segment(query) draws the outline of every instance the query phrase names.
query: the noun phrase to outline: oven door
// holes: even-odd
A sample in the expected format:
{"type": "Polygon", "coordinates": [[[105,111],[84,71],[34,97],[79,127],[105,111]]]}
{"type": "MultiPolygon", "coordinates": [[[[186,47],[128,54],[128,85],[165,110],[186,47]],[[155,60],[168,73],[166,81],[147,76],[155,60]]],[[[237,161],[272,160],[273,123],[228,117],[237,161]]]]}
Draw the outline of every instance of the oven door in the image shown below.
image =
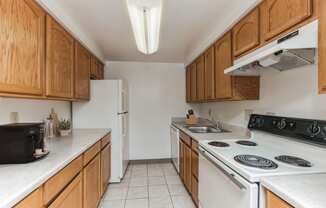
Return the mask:
{"type": "Polygon", "coordinates": [[[199,198],[200,208],[258,208],[258,184],[254,183],[250,183],[228,167],[205,150],[200,147],[199,168],[199,198]]]}

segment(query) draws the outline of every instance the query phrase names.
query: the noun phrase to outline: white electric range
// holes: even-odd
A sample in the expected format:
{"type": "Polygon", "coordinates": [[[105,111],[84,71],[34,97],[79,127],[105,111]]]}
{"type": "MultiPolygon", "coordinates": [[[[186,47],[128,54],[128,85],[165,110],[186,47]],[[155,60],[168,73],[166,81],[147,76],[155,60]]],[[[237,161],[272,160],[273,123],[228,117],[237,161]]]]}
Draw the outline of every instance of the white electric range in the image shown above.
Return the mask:
{"type": "Polygon", "coordinates": [[[249,140],[233,140],[201,141],[199,145],[200,154],[199,165],[199,199],[201,208],[254,208],[263,207],[259,205],[260,196],[259,183],[261,178],[267,176],[293,175],[300,174],[326,173],[326,148],[322,147],[326,144],[326,121],[314,121],[310,120],[258,115],[252,115],[250,122],[248,126],[252,131],[252,138],[249,140]]]}

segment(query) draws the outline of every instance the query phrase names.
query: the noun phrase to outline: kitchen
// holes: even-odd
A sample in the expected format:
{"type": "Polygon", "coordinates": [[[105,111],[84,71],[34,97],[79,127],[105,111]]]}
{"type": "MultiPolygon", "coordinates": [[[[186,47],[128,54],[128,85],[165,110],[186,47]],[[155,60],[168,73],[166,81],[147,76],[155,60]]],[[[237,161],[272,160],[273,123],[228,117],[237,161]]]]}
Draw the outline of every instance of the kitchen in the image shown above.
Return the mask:
{"type": "Polygon", "coordinates": [[[326,207],[325,194],[326,165],[325,161],[326,115],[325,108],[326,100],[325,39],[323,34],[326,29],[326,3],[321,0],[305,0],[195,1],[138,1],[34,0],[14,1],[2,0],[0,4],[1,73],[0,78],[0,131],[2,140],[0,158],[0,208],[52,207],[118,207],[135,208],[139,207],[210,208],[222,207],[251,208],[326,207]],[[34,143],[23,140],[36,138],[40,139],[34,143]]]}

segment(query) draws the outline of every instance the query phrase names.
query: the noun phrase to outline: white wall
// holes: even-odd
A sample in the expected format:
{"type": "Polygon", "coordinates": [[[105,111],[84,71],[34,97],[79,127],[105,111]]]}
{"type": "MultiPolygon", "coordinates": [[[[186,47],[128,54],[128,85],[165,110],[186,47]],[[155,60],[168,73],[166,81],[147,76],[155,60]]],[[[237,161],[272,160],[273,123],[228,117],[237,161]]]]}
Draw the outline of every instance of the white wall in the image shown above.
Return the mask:
{"type": "Polygon", "coordinates": [[[169,126],[171,117],[178,116],[184,116],[188,106],[185,102],[185,72],[183,64],[153,63],[121,62],[107,62],[107,68],[105,76],[108,79],[123,79],[128,81],[129,89],[130,134],[130,159],[134,160],[141,159],[147,159],[170,158],[170,141],[169,126]]]}
{"type": "Polygon", "coordinates": [[[317,82],[317,67],[315,66],[308,66],[283,72],[279,72],[275,70],[264,70],[261,77],[260,100],[258,101],[225,102],[205,104],[200,106],[200,112],[201,116],[208,118],[208,113],[209,109],[212,109],[214,118],[236,125],[242,126],[246,126],[247,122],[245,119],[245,109],[253,109],[255,113],[265,113],[269,112],[284,116],[309,118],[326,120],[326,95],[318,95],[317,82]]]}
{"type": "Polygon", "coordinates": [[[18,112],[18,122],[40,122],[49,115],[51,108],[54,108],[58,114],[59,118],[70,118],[70,103],[65,101],[58,101],[36,100],[20,99],[4,98],[0,98],[0,124],[7,124],[13,122],[12,117],[12,112],[18,112]]]}

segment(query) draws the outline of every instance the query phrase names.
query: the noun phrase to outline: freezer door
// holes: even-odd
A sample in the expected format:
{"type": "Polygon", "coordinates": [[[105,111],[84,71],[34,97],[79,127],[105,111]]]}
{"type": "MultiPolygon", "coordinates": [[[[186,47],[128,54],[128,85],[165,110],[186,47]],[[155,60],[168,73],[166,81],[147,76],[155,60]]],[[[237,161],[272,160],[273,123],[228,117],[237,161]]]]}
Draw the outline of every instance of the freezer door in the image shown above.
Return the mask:
{"type": "Polygon", "coordinates": [[[128,89],[127,85],[125,81],[119,80],[119,88],[118,86],[119,92],[118,91],[119,99],[119,105],[118,110],[119,108],[119,113],[123,113],[128,112],[128,89]]]}

